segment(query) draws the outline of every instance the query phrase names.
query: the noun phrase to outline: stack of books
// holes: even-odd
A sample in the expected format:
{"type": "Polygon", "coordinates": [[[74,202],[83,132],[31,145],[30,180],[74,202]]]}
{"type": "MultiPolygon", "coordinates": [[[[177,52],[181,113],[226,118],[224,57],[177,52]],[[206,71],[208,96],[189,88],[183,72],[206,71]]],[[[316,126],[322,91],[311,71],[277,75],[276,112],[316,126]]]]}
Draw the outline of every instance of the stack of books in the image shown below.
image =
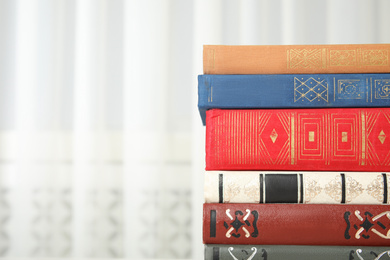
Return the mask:
{"type": "Polygon", "coordinates": [[[203,57],[204,74],[198,76],[198,105],[203,123],[206,127],[206,166],[204,194],[205,198],[203,217],[203,241],[205,245],[205,259],[291,259],[365,259],[390,259],[390,200],[388,191],[390,175],[390,71],[390,44],[356,44],[350,45],[219,46],[204,46],[203,57]]]}

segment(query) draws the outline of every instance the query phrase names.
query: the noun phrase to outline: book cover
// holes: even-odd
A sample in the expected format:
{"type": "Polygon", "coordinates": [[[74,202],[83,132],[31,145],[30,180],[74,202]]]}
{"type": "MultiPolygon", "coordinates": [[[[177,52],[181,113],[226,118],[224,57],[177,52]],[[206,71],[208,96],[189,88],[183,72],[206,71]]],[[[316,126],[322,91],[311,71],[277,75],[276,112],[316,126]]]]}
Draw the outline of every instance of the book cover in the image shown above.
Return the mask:
{"type": "Polygon", "coordinates": [[[234,109],[275,108],[304,108],[355,107],[383,107],[390,106],[390,74],[381,74],[294,74],[262,75],[198,75],[198,106],[202,119],[204,125],[205,123],[205,111],[213,108],[234,109]]]}
{"type": "Polygon", "coordinates": [[[261,109],[235,110],[213,109],[207,111],[206,138],[206,170],[260,170],[313,171],[367,171],[386,172],[390,171],[390,108],[349,108],[345,109],[261,109]]]}
{"type": "Polygon", "coordinates": [[[362,205],[296,204],[241,204],[205,203],[203,215],[203,238],[204,244],[242,244],[265,245],[330,245],[353,246],[390,246],[390,209],[388,205],[362,205]]]}
{"type": "Polygon", "coordinates": [[[390,73],[390,67],[389,55],[390,49],[390,44],[340,44],[338,45],[229,45],[205,45],[203,48],[203,68],[204,74],[304,74],[327,73],[390,73]]]}
{"type": "Polygon", "coordinates": [[[374,246],[370,247],[362,246],[307,246],[285,245],[238,245],[208,244],[204,246],[205,250],[205,260],[225,260],[229,259],[236,260],[240,259],[245,260],[249,260],[253,259],[260,260],[281,260],[285,259],[292,260],[390,260],[390,247],[380,247],[374,246]]]}
{"type": "Polygon", "coordinates": [[[272,172],[256,171],[206,171],[204,182],[204,195],[205,203],[287,203],[310,204],[389,204],[388,192],[389,180],[389,174],[377,172],[307,172],[277,171],[272,172]]]}

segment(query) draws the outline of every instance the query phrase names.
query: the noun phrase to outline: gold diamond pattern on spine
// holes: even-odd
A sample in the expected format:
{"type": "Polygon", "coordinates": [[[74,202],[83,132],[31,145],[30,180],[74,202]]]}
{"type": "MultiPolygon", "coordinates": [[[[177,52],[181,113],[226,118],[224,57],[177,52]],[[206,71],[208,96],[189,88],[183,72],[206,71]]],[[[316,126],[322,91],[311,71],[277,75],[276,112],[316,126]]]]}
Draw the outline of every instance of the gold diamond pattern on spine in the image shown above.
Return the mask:
{"type": "MultiPolygon", "coordinates": [[[[366,136],[367,140],[367,163],[370,165],[382,165],[386,166],[390,165],[390,153],[387,149],[383,151],[379,148],[377,143],[376,145],[374,140],[369,138],[377,126],[378,117],[382,116],[386,119],[389,124],[390,122],[390,115],[381,111],[378,113],[367,113],[367,132],[366,136]]],[[[384,143],[386,139],[384,139],[379,133],[380,138],[376,135],[371,137],[377,140],[377,138],[382,139],[384,143]]]]}
{"type": "Polygon", "coordinates": [[[378,137],[378,138],[382,144],[383,144],[386,138],[386,136],[383,130],[382,129],[378,137]]]}
{"type": "Polygon", "coordinates": [[[257,125],[259,128],[258,136],[259,140],[259,155],[262,159],[265,164],[287,164],[291,162],[289,161],[290,157],[290,113],[286,112],[272,112],[268,113],[264,111],[260,113],[259,122],[257,125]],[[276,158],[272,157],[266,145],[261,137],[263,135],[264,137],[271,138],[271,140],[276,142],[277,138],[277,133],[275,129],[269,133],[265,133],[264,131],[273,116],[277,116],[278,119],[287,135],[287,139],[281,148],[276,158]],[[263,116],[260,115],[263,114],[263,116]]]}
{"type": "MultiPolygon", "coordinates": [[[[267,149],[261,138],[259,137],[259,158],[260,156],[263,160],[265,164],[272,164],[272,162],[270,154],[269,154],[267,149]]],[[[259,127],[259,132],[258,136],[261,136],[261,135],[269,121],[272,115],[271,113],[260,113],[260,120],[258,125],[259,127]]]]}
{"type": "Polygon", "coordinates": [[[273,143],[275,143],[276,139],[277,139],[278,135],[275,129],[273,129],[273,131],[271,133],[270,137],[273,143]]]}
{"type": "Polygon", "coordinates": [[[285,143],[278,157],[277,165],[278,164],[287,164],[289,163],[290,145],[290,120],[291,114],[289,113],[283,112],[285,113],[278,113],[278,117],[284,129],[288,136],[288,140],[285,143]]]}
{"type": "Polygon", "coordinates": [[[287,56],[288,67],[291,68],[321,68],[323,67],[322,54],[322,49],[291,49],[287,51],[287,56]]]}

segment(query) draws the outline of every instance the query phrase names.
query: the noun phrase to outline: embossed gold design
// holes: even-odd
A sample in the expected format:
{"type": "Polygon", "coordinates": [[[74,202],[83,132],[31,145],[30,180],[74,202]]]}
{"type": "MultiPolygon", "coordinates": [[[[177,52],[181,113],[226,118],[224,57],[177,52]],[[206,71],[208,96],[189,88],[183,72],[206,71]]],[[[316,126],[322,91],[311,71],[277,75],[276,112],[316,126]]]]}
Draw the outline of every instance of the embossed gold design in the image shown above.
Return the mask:
{"type": "Polygon", "coordinates": [[[287,53],[288,57],[287,58],[288,64],[290,68],[321,68],[323,65],[323,60],[322,49],[290,49],[287,53]]]}
{"type": "Polygon", "coordinates": [[[289,134],[291,129],[290,128],[290,118],[291,114],[288,112],[284,112],[270,113],[264,112],[259,119],[258,128],[259,135],[258,150],[258,156],[264,164],[277,164],[281,165],[285,164],[289,164],[291,160],[290,155],[290,138],[289,134]],[[281,145],[275,148],[268,138],[272,138],[270,139],[276,138],[272,133],[271,129],[278,129],[277,131],[282,133],[277,134],[277,140],[281,145]]]}
{"type": "Polygon", "coordinates": [[[380,50],[363,50],[361,60],[362,58],[362,65],[367,66],[387,66],[388,64],[388,59],[389,55],[388,50],[384,49],[380,50]]]}
{"type": "Polygon", "coordinates": [[[315,140],[315,132],[313,131],[309,131],[308,135],[309,133],[309,142],[314,142],[315,140]]]}
{"type": "Polygon", "coordinates": [[[379,202],[383,202],[383,194],[384,188],[383,177],[378,175],[376,179],[371,182],[367,187],[367,193],[377,201],[379,202]]]}
{"type": "Polygon", "coordinates": [[[208,101],[208,102],[212,103],[210,102],[213,102],[213,87],[211,86],[209,90],[208,101]]]}
{"type": "Polygon", "coordinates": [[[382,144],[383,144],[386,138],[386,136],[383,130],[382,130],[379,135],[378,138],[382,144]]]}
{"type": "Polygon", "coordinates": [[[334,66],[389,66],[389,50],[386,49],[376,50],[371,49],[363,50],[359,48],[355,49],[341,50],[328,50],[326,47],[321,49],[291,49],[287,50],[287,64],[289,68],[324,68],[334,66]]]}
{"type": "Polygon", "coordinates": [[[234,183],[229,183],[224,185],[224,201],[227,203],[231,201],[234,198],[240,193],[240,189],[239,185],[238,185],[234,183]]]}
{"type": "Polygon", "coordinates": [[[353,66],[357,64],[356,51],[357,50],[330,50],[330,66],[353,66]]]}
{"type": "Polygon", "coordinates": [[[346,199],[346,203],[350,203],[357,197],[362,194],[364,190],[361,184],[351,177],[347,175],[346,180],[346,199]]]}
{"type": "Polygon", "coordinates": [[[382,79],[378,80],[374,80],[375,98],[376,99],[390,99],[390,79],[382,79]]]}
{"type": "Polygon", "coordinates": [[[276,139],[277,139],[278,135],[275,129],[273,129],[273,131],[271,133],[270,137],[273,143],[275,143],[276,139]]]}
{"type": "Polygon", "coordinates": [[[310,203],[317,195],[321,193],[322,189],[318,183],[317,181],[307,178],[306,177],[305,184],[305,190],[304,194],[305,198],[305,203],[310,203]]]}
{"type": "Polygon", "coordinates": [[[376,141],[372,138],[378,138],[378,135],[374,133],[379,125],[383,129],[390,129],[390,114],[381,110],[379,113],[366,113],[366,131],[367,143],[366,141],[367,149],[367,164],[389,166],[390,164],[390,159],[388,155],[389,153],[389,149],[382,150],[382,145],[378,142],[373,142],[376,141]],[[382,116],[382,121],[381,119],[382,116]]]}
{"type": "Polygon", "coordinates": [[[365,91],[364,86],[361,82],[361,80],[355,79],[339,79],[341,80],[337,80],[337,98],[340,99],[363,99],[365,91]]]}
{"type": "Polygon", "coordinates": [[[294,113],[292,113],[291,116],[291,124],[290,122],[291,128],[291,143],[290,141],[291,149],[291,163],[292,165],[295,164],[295,122],[294,113]]]}
{"type": "Polygon", "coordinates": [[[342,132],[342,142],[348,142],[348,132],[342,132]]]}
{"type": "Polygon", "coordinates": [[[359,155],[358,144],[358,138],[353,138],[356,134],[356,130],[358,122],[357,116],[351,116],[333,113],[331,115],[332,124],[333,126],[331,130],[331,135],[334,137],[331,139],[331,143],[334,148],[333,151],[333,159],[352,160],[358,160],[359,155]],[[343,129],[350,129],[349,136],[348,145],[343,147],[339,145],[342,143],[342,132],[339,131],[343,129]]]}
{"type": "Polygon", "coordinates": [[[361,165],[365,165],[366,155],[366,126],[365,113],[363,112],[361,112],[361,123],[362,143],[361,141],[362,145],[361,160],[361,162],[360,160],[361,165]]]}
{"type": "Polygon", "coordinates": [[[327,184],[325,186],[325,193],[338,203],[341,201],[342,195],[342,185],[341,180],[339,176],[337,176],[327,184]]]}
{"type": "Polygon", "coordinates": [[[298,155],[298,159],[311,160],[324,160],[326,155],[326,150],[327,146],[323,144],[325,144],[328,139],[327,135],[327,131],[323,128],[326,121],[325,115],[315,115],[311,114],[301,113],[298,116],[298,124],[297,133],[304,133],[297,136],[298,138],[297,143],[299,152],[298,155]],[[316,136],[315,140],[315,144],[308,142],[308,140],[306,132],[309,132],[310,130],[314,131],[316,136]]]}
{"type": "Polygon", "coordinates": [[[311,102],[316,101],[323,101],[328,102],[328,84],[325,79],[317,78],[310,77],[306,79],[304,78],[300,78],[294,77],[294,102],[303,101],[307,101],[311,102]]]}

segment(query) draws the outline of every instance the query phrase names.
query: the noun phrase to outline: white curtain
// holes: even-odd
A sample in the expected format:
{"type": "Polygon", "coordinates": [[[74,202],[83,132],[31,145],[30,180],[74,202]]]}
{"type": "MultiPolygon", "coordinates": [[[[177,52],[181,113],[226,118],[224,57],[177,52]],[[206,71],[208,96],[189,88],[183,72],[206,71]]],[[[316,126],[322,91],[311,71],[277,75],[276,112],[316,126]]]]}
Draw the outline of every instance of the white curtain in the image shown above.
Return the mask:
{"type": "Polygon", "coordinates": [[[174,258],[203,259],[202,230],[203,176],[204,170],[204,129],[197,111],[197,75],[202,73],[202,44],[288,44],[389,43],[390,1],[340,0],[323,1],[305,0],[17,0],[0,0],[0,257],[25,257],[174,258]]]}

